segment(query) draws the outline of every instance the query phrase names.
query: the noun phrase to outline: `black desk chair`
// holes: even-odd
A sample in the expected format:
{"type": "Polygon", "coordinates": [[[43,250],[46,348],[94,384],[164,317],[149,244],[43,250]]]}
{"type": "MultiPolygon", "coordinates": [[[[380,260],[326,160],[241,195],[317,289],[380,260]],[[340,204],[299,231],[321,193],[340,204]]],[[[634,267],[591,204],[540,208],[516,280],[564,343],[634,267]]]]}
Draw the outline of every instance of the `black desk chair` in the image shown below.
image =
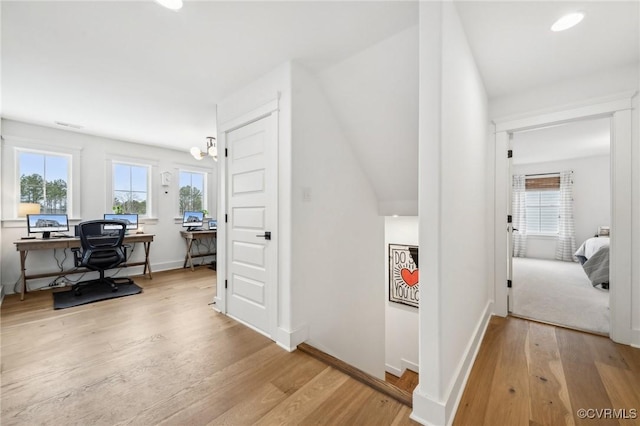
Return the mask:
{"type": "Polygon", "coordinates": [[[96,220],[83,222],[78,225],[78,231],[82,248],[74,248],[74,262],[76,266],[99,272],[100,276],[98,280],[85,281],[76,283],[72,288],[77,296],[81,294],[81,286],[97,282],[108,284],[114,292],[118,290],[118,284],[132,284],[132,280],[128,278],[118,278],[118,283],[112,277],[105,277],[105,270],[114,268],[126,262],[126,252],[123,244],[126,227],[126,222],[115,220],[96,220]]]}

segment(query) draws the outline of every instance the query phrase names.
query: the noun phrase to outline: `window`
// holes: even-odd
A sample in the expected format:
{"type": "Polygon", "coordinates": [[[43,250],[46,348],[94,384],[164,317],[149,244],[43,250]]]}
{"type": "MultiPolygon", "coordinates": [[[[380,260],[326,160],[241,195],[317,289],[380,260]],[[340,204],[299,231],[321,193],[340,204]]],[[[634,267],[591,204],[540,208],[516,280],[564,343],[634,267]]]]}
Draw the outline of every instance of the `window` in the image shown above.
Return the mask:
{"type": "Polygon", "coordinates": [[[18,151],[18,171],[20,190],[18,212],[18,217],[24,217],[28,213],[52,213],[67,214],[70,206],[70,174],[71,156],[52,153],[31,151],[18,151]]]}
{"type": "Polygon", "coordinates": [[[199,211],[204,209],[206,204],[206,189],[205,185],[206,179],[206,173],[186,171],[179,171],[179,214],[182,215],[186,211],[199,211]]]}
{"type": "Polygon", "coordinates": [[[526,186],[525,203],[527,219],[527,232],[531,233],[554,234],[558,234],[558,226],[560,203],[560,183],[559,176],[536,177],[526,177],[526,186]]]}
{"type": "Polygon", "coordinates": [[[119,210],[123,213],[135,213],[141,215],[148,215],[148,201],[149,199],[148,186],[149,167],[145,166],[119,163],[113,162],[113,203],[114,211],[119,210]]]}

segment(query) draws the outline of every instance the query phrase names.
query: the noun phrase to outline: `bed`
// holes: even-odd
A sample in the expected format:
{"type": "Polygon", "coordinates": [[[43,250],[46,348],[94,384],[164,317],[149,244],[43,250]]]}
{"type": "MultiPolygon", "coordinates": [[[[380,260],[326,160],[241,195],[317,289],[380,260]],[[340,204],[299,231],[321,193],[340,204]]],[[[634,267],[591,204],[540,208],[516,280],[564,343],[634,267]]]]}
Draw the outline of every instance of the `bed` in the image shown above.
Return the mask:
{"type": "Polygon", "coordinates": [[[609,237],[594,237],[586,240],[578,249],[575,253],[576,258],[580,261],[585,272],[594,287],[599,285],[604,289],[609,289],[609,248],[610,242],[609,237]]]}

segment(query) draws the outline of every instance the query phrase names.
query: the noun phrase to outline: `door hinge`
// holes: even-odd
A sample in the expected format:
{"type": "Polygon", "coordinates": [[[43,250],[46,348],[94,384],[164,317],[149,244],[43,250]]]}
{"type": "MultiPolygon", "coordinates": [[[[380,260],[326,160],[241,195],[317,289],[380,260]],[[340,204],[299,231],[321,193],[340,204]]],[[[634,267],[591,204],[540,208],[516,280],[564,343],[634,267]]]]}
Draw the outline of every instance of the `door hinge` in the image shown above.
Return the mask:
{"type": "Polygon", "coordinates": [[[512,215],[508,215],[507,218],[507,223],[512,223],[512,215]]]}
{"type": "Polygon", "coordinates": [[[228,150],[229,149],[225,148],[225,157],[228,157],[228,150]]]}
{"type": "Polygon", "coordinates": [[[508,288],[512,288],[512,280],[507,280],[507,286],[508,288]]]}
{"type": "Polygon", "coordinates": [[[507,154],[507,158],[512,158],[513,154],[513,151],[512,150],[508,150],[507,154]]]}
{"type": "Polygon", "coordinates": [[[229,288],[228,287],[228,282],[229,281],[225,280],[225,289],[229,288]]]}
{"type": "Polygon", "coordinates": [[[229,222],[228,221],[228,214],[225,214],[225,223],[229,222]]]}

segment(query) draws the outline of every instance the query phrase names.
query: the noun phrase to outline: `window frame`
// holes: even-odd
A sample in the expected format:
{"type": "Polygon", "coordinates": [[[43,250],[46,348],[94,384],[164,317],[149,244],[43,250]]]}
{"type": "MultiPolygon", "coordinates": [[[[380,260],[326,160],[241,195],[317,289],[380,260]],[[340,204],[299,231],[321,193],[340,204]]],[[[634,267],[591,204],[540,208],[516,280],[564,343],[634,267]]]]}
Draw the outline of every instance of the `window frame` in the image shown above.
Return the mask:
{"type": "Polygon", "coordinates": [[[78,200],[81,195],[81,179],[74,178],[80,175],[82,148],[74,146],[60,146],[44,141],[8,135],[4,135],[4,140],[2,146],[2,179],[3,183],[2,200],[2,224],[7,227],[26,228],[26,218],[17,216],[20,202],[20,179],[18,175],[20,171],[19,157],[21,152],[26,152],[57,156],[69,157],[68,170],[67,195],[67,215],[70,221],[80,219],[80,204],[78,200]]]}
{"type": "Polygon", "coordinates": [[[538,230],[532,230],[529,225],[529,209],[536,209],[538,212],[538,217],[542,219],[542,209],[545,208],[554,207],[560,209],[560,189],[546,189],[542,190],[538,189],[531,190],[525,190],[525,207],[527,214],[527,234],[538,236],[557,236],[559,232],[559,218],[560,217],[556,216],[556,232],[545,231],[541,230],[540,228],[541,223],[539,218],[538,225],[538,230]],[[527,193],[535,193],[539,194],[544,192],[554,192],[558,194],[558,203],[555,205],[543,205],[540,201],[538,205],[532,206],[528,205],[527,200],[527,193]]]}
{"type": "Polygon", "coordinates": [[[105,180],[106,186],[106,207],[107,211],[113,211],[114,187],[114,169],[117,164],[131,166],[142,167],[147,170],[147,211],[144,215],[139,213],[139,218],[143,224],[145,220],[157,219],[157,208],[155,195],[153,191],[154,185],[154,177],[158,168],[157,161],[152,161],[130,157],[125,157],[107,154],[107,164],[106,171],[107,175],[105,180]]]}
{"type": "MultiPolygon", "coordinates": [[[[15,177],[17,186],[16,190],[17,202],[16,207],[23,202],[20,199],[22,195],[21,190],[21,176],[19,176],[21,167],[20,158],[21,154],[25,153],[41,155],[45,157],[61,157],[67,159],[67,165],[66,169],[67,175],[66,179],[67,189],[67,194],[66,198],[67,204],[67,209],[65,213],[59,213],[68,215],[72,210],[72,198],[70,192],[71,184],[72,164],[73,158],[71,154],[53,152],[34,149],[17,148],[15,153],[16,157],[16,173],[15,177]]],[[[27,218],[18,216],[19,212],[17,208],[16,213],[16,217],[19,219],[25,219],[27,218]]],[[[46,175],[43,176],[46,185],[46,175]]]]}
{"type": "Polygon", "coordinates": [[[203,188],[202,192],[203,196],[202,204],[204,209],[205,209],[209,212],[209,216],[211,215],[211,211],[208,206],[209,198],[209,183],[210,173],[203,169],[181,167],[176,170],[176,192],[177,196],[175,205],[176,217],[182,218],[183,214],[180,211],[180,177],[181,173],[199,174],[203,176],[203,188]]]}
{"type": "Polygon", "coordinates": [[[182,224],[183,215],[179,214],[179,177],[181,171],[202,173],[206,175],[205,182],[205,195],[204,208],[208,210],[208,218],[217,219],[217,201],[218,194],[217,189],[217,162],[210,167],[206,167],[206,163],[201,165],[197,165],[185,163],[175,163],[172,171],[174,179],[172,181],[171,188],[174,195],[172,200],[173,210],[175,215],[174,219],[174,223],[178,224],[182,224]]]}

